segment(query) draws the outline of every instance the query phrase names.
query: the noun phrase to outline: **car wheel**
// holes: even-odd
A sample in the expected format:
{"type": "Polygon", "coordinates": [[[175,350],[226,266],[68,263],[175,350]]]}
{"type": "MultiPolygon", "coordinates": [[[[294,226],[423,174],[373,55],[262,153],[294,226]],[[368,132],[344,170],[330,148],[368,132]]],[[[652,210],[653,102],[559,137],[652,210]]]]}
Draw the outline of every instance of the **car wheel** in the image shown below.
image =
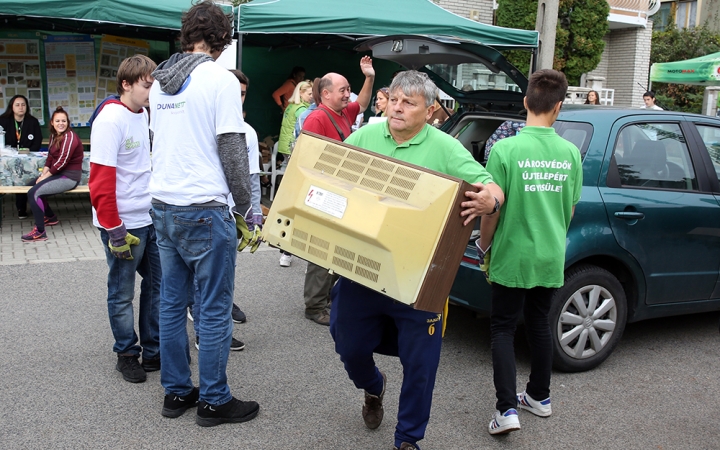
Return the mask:
{"type": "Polygon", "coordinates": [[[625,293],[617,278],[605,269],[590,265],[581,265],[566,272],[564,286],[556,291],[552,300],[549,317],[554,349],[554,367],[559,370],[569,372],[576,372],[589,370],[601,364],[612,352],[617,345],[625,328],[627,316],[627,305],[625,293]]]}

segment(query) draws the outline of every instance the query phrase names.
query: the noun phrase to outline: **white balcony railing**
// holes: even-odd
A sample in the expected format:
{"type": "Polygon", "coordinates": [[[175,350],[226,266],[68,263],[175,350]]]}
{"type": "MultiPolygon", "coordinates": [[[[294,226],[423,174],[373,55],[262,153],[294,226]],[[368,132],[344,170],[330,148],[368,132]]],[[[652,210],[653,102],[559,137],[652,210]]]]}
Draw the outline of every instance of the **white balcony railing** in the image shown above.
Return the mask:
{"type": "Polygon", "coordinates": [[[627,28],[632,27],[645,27],[647,24],[648,17],[655,13],[659,8],[660,4],[660,0],[607,0],[610,7],[608,19],[611,29],[627,28]]]}

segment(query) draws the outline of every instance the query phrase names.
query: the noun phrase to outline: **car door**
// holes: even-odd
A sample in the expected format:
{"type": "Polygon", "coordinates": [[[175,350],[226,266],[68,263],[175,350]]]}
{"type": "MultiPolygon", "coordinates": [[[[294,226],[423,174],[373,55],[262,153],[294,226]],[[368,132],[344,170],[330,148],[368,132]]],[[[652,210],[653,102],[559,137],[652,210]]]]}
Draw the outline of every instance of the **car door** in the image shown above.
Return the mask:
{"type": "MultiPolygon", "coordinates": [[[[718,204],[720,204],[720,121],[705,118],[697,119],[701,116],[696,116],[692,122],[695,126],[694,133],[700,151],[700,155],[705,161],[705,167],[711,189],[718,204]],[[701,152],[704,147],[705,152],[701,152]]],[[[718,278],[714,292],[711,295],[712,298],[720,298],[720,267],[718,267],[718,278]]]]}
{"type": "Polygon", "coordinates": [[[716,285],[720,263],[720,207],[709,187],[704,164],[694,140],[687,141],[692,125],[679,116],[664,114],[631,116],[616,121],[612,131],[606,153],[607,178],[604,186],[600,183],[600,191],[616,242],[638,261],[644,271],[646,289],[645,304],[661,304],[709,299],[716,285]]]}

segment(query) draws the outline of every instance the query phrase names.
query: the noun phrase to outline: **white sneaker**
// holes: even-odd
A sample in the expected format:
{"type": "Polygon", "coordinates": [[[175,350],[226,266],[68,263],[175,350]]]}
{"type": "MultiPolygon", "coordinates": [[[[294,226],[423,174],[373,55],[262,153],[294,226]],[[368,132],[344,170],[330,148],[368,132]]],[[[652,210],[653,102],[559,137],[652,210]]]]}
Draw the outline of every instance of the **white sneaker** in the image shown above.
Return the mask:
{"type": "Polygon", "coordinates": [[[536,401],[524,391],[522,393],[518,393],[517,396],[518,407],[526,410],[540,417],[547,417],[552,414],[551,401],[549,397],[542,401],[536,401]]]}
{"type": "Polygon", "coordinates": [[[490,434],[494,435],[499,434],[503,434],[518,430],[521,428],[518,416],[517,410],[512,408],[501,414],[500,411],[496,411],[493,416],[493,418],[489,424],[488,430],[490,434]]]}
{"type": "Polygon", "coordinates": [[[281,267],[288,267],[291,265],[292,259],[292,255],[283,253],[280,258],[279,262],[281,267]]]}

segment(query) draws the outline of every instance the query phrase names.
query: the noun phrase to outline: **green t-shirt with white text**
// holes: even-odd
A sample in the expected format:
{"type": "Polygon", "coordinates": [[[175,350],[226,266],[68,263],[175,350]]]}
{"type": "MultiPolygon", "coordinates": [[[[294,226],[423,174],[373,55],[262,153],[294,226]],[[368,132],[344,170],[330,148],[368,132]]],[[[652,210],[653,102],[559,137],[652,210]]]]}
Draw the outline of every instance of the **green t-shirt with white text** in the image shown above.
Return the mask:
{"type": "Polygon", "coordinates": [[[487,167],[494,180],[504,190],[505,202],[501,210],[498,226],[493,239],[489,272],[490,281],[508,287],[529,289],[538,286],[552,288],[562,287],[564,280],[564,268],[567,232],[572,216],[572,207],[579,201],[582,187],[582,171],[580,153],[576,146],[559,136],[552,127],[525,126],[516,136],[504,139],[494,144],[487,167]]]}

